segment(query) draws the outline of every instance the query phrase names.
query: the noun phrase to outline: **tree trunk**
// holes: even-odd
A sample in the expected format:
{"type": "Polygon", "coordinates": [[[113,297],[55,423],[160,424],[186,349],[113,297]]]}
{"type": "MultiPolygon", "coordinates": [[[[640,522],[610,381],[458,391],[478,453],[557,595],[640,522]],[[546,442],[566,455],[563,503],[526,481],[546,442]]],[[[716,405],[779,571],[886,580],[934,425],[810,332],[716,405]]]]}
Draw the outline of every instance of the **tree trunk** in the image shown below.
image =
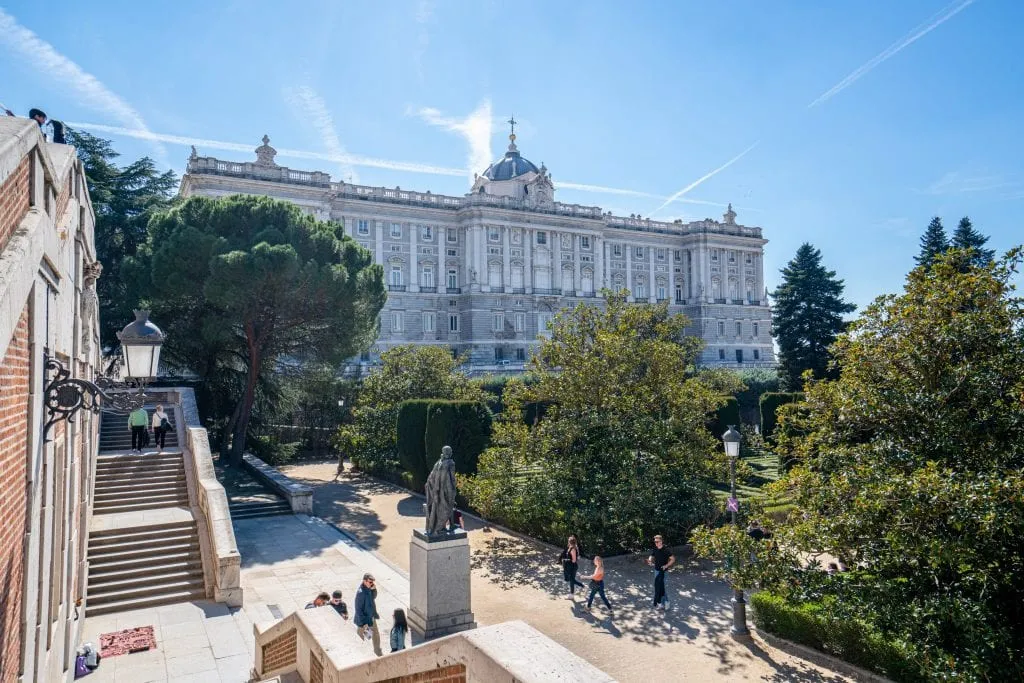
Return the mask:
{"type": "Polygon", "coordinates": [[[242,404],[242,401],[238,401],[230,417],[223,430],[221,437],[220,449],[219,450],[221,458],[227,461],[228,458],[235,426],[238,421],[242,404]]]}
{"type": "Polygon", "coordinates": [[[238,418],[233,429],[230,459],[233,464],[240,464],[245,450],[247,431],[255,398],[255,394],[259,372],[262,362],[256,343],[250,340],[249,345],[250,357],[245,389],[239,405],[238,418]]]}

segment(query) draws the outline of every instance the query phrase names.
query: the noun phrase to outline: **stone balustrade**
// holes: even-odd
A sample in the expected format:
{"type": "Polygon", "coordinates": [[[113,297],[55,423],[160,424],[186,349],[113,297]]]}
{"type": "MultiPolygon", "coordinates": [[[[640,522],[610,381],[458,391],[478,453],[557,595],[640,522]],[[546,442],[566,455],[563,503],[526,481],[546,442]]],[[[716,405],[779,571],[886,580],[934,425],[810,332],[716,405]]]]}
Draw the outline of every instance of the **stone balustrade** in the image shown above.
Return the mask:
{"type": "Polygon", "coordinates": [[[243,463],[254,476],[258,480],[286,499],[290,503],[293,513],[313,515],[313,489],[309,486],[297,483],[273,467],[267,464],[255,455],[245,453],[243,457],[243,463]]]}

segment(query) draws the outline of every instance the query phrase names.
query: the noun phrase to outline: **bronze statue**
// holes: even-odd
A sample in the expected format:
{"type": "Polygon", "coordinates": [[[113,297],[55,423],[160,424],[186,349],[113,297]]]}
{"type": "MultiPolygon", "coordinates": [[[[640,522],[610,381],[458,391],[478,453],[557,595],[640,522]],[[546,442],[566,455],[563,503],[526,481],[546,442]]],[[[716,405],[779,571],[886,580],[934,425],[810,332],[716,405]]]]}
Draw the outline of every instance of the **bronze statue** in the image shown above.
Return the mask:
{"type": "Polygon", "coordinates": [[[446,526],[452,516],[456,503],[456,492],[455,465],[453,460],[451,447],[447,445],[443,447],[440,459],[436,462],[427,480],[425,488],[426,500],[426,531],[428,536],[442,535],[447,533],[446,526]]]}

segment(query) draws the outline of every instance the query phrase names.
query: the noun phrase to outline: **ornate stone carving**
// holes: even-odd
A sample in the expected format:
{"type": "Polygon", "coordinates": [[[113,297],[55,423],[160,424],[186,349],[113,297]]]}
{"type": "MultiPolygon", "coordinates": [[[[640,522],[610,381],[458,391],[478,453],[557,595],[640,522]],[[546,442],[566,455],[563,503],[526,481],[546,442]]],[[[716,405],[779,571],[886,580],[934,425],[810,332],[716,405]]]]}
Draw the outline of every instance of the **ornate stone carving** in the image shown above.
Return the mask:
{"type": "Polygon", "coordinates": [[[103,265],[97,261],[92,263],[85,264],[83,268],[83,290],[80,302],[81,332],[81,344],[84,356],[88,358],[92,354],[93,328],[98,315],[98,297],[96,289],[96,282],[102,273],[103,265]]]}
{"type": "Polygon", "coordinates": [[[255,150],[257,158],[256,165],[267,167],[277,167],[274,158],[277,152],[273,147],[269,146],[269,137],[265,134],[262,139],[262,145],[255,150]]]}

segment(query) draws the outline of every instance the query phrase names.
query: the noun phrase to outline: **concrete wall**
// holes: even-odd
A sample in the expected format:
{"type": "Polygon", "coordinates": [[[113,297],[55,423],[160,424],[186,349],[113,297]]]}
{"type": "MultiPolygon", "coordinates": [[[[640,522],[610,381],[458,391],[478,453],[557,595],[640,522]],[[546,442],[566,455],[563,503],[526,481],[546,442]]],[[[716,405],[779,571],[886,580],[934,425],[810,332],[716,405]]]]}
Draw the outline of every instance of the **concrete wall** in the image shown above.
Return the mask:
{"type": "Polygon", "coordinates": [[[57,422],[43,439],[43,425],[49,417],[44,407],[44,388],[49,377],[43,362],[45,348],[77,378],[93,379],[98,362],[98,333],[94,278],[94,220],[82,167],[71,147],[44,142],[37,125],[26,118],[0,118],[0,359],[0,482],[4,494],[0,508],[0,590],[4,591],[0,608],[0,681],[69,681],[73,674],[73,657],[83,619],[74,604],[85,596],[85,558],[98,422],[91,413],[79,414],[73,423],[57,422]]]}

